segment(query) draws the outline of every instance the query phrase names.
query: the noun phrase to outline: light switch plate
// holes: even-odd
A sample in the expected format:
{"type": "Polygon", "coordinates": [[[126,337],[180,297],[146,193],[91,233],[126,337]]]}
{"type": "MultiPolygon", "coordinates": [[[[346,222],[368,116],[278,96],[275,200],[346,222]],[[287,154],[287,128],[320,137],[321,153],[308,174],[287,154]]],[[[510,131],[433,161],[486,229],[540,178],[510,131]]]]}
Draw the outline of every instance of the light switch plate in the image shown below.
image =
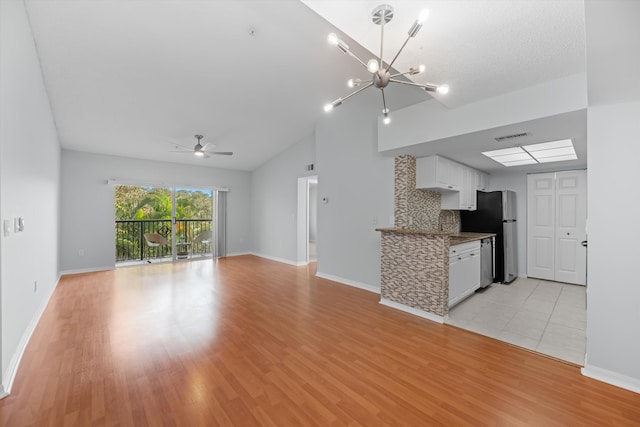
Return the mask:
{"type": "Polygon", "coordinates": [[[3,232],[5,237],[9,236],[11,233],[12,226],[11,221],[12,220],[6,219],[3,222],[3,232]]]}

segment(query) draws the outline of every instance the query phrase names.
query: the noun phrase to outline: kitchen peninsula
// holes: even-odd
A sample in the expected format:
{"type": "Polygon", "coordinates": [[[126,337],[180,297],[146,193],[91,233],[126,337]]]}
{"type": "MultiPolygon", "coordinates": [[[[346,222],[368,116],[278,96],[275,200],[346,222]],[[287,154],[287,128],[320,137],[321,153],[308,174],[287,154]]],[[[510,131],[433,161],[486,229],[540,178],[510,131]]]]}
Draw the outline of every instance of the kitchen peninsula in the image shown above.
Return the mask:
{"type": "Polygon", "coordinates": [[[483,233],[455,233],[417,229],[395,228],[379,228],[382,235],[381,244],[381,303],[396,308],[442,323],[449,310],[449,282],[450,252],[476,243],[478,248],[481,239],[490,238],[495,234],[483,233]]]}
{"type": "Polygon", "coordinates": [[[381,304],[385,305],[442,323],[451,305],[467,297],[478,287],[473,284],[467,287],[468,277],[480,273],[480,239],[494,236],[492,234],[460,233],[460,215],[458,210],[442,209],[442,196],[440,192],[416,188],[416,157],[401,154],[394,159],[394,227],[377,229],[381,234],[381,304]]]}

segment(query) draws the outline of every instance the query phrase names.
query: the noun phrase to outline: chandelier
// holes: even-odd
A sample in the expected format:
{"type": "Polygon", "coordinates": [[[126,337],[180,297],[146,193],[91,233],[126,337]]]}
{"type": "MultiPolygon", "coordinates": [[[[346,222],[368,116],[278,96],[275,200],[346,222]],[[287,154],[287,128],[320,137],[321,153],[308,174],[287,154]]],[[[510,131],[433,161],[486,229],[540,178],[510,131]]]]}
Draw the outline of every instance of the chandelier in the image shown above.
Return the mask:
{"type": "Polygon", "coordinates": [[[362,86],[353,92],[330,103],[325,105],[324,109],[327,113],[340,105],[346,100],[372,86],[380,89],[382,96],[384,124],[390,124],[389,110],[386,104],[384,89],[391,83],[403,84],[417,87],[429,92],[448,93],[449,89],[448,85],[438,85],[430,83],[422,84],[397,79],[397,77],[408,75],[415,75],[425,71],[425,66],[421,65],[401,73],[389,74],[394,63],[410,39],[415,37],[428,16],[428,9],[423,9],[418,18],[409,29],[407,38],[390,63],[385,67],[383,61],[384,31],[384,25],[391,21],[394,15],[393,8],[389,5],[384,4],[375,8],[371,15],[373,23],[381,26],[380,58],[371,58],[366,64],[351,51],[349,46],[334,33],[329,34],[328,42],[336,47],[342,52],[352,57],[368,70],[371,75],[371,80],[367,82],[360,79],[350,79],[347,85],[351,88],[362,86]]]}

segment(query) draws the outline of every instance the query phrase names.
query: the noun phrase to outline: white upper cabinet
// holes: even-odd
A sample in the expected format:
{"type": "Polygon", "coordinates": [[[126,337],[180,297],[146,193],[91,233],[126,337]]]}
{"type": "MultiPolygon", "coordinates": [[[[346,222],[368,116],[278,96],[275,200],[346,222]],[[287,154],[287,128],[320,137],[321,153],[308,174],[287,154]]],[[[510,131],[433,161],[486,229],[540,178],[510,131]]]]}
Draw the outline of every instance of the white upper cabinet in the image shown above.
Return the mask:
{"type": "Polygon", "coordinates": [[[439,156],[431,156],[416,159],[416,187],[420,189],[436,189],[455,191],[460,190],[461,180],[461,166],[457,163],[439,156]]]}
{"type": "Polygon", "coordinates": [[[479,191],[485,191],[483,192],[489,191],[489,177],[487,173],[476,171],[477,172],[476,179],[476,190],[479,191]]]}
{"type": "Polygon", "coordinates": [[[484,173],[439,156],[429,156],[416,159],[416,188],[421,189],[437,190],[442,194],[441,203],[441,209],[456,210],[476,210],[477,190],[484,191],[488,190],[488,175],[484,173]]]}

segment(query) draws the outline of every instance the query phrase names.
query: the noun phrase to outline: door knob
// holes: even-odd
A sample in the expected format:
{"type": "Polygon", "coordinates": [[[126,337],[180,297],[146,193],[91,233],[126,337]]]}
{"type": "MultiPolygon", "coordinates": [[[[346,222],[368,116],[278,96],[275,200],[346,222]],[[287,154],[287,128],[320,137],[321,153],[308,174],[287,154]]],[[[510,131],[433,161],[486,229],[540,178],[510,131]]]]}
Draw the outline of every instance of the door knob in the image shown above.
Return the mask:
{"type": "Polygon", "coordinates": [[[588,246],[587,244],[587,240],[585,240],[581,242],[581,244],[583,247],[587,247],[588,246]]]}

